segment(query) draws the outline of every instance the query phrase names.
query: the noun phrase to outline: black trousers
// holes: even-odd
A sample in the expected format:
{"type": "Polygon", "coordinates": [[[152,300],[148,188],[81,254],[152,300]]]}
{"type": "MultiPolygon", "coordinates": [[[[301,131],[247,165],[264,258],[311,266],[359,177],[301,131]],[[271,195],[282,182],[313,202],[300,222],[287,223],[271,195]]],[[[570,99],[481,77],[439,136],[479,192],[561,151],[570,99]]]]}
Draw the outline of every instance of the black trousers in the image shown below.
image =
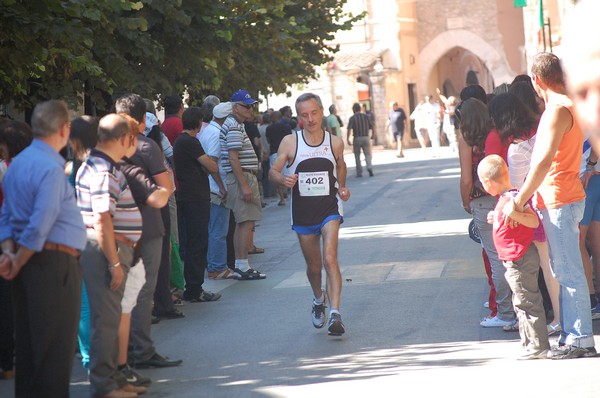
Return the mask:
{"type": "Polygon", "coordinates": [[[171,262],[170,257],[171,250],[170,239],[170,232],[171,226],[169,205],[167,205],[161,209],[161,214],[165,230],[165,235],[163,236],[162,245],[161,261],[158,273],[156,288],[154,294],[154,309],[157,314],[162,314],[170,312],[174,310],[173,300],[171,299],[170,284],[171,262]]]}
{"type": "Polygon", "coordinates": [[[11,282],[0,277],[0,370],[13,370],[14,344],[14,329],[11,286],[11,282]]]}
{"type": "Polygon", "coordinates": [[[78,259],[64,252],[45,250],[35,254],[22,269],[12,284],[15,316],[16,346],[15,398],[62,398],[69,397],[69,384],[76,346],[81,302],[81,272],[78,259]]]}
{"type": "Polygon", "coordinates": [[[184,220],[185,238],[185,247],[183,260],[184,264],[185,294],[186,298],[192,298],[200,294],[203,289],[204,278],[207,265],[208,239],[208,227],[210,216],[210,201],[177,201],[178,211],[184,220]]]}

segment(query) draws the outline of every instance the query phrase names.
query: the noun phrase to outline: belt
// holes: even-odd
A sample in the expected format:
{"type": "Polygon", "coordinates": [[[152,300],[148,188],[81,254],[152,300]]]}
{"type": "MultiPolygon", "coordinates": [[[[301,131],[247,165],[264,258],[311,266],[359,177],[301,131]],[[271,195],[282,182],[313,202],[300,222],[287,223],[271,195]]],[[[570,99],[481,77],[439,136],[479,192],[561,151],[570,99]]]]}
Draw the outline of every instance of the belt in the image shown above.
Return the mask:
{"type": "Polygon", "coordinates": [[[120,234],[114,233],[115,240],[123,243],[129,247],[134,249],[136,247],[137,243],[136,241],[131,240],[124,236],[120,234]]]}
{"type": "Polygon", "coordinates": [[[75,249],[65,245],[48,242],[44,244],[43,249],[45,250],[58,251],[66,253],[71,255],[76,258],[79,258],[80,254],[80,252],[79,251],[75,249]]]}

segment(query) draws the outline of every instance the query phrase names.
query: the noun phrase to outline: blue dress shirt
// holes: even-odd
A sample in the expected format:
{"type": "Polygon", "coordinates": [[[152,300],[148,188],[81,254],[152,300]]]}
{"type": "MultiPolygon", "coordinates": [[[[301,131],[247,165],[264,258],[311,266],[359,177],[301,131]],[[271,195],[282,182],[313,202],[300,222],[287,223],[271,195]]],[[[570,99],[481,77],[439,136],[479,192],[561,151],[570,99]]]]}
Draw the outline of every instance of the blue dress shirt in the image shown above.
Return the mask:
{"type": "Polygon", "coordinates": [[[44,244],[48,242],[65,245],[82,251],[86,243],[86,231],[75,197],[73,188],[69,184],[64,171],[64,159],[48,144],[35,138],[31,145],[13,159],[2,182],[4,201],[0,214],[0,242],[12,238],[21,246],[37,252],[42,251],[44,244]]]}

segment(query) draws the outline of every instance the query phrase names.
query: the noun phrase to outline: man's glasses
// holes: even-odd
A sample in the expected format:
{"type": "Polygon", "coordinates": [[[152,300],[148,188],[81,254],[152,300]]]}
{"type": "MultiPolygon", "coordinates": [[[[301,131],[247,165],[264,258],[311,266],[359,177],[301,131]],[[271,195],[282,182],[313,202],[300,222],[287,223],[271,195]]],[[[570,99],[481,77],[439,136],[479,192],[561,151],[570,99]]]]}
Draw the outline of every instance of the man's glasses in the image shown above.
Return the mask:
{"type": "Polygon", "coordinates": [[[238,105],[246,109],[250,109],[254,106],[253,105],[249,105],[240,103],[236,103],[236,105],[238,105]]]}

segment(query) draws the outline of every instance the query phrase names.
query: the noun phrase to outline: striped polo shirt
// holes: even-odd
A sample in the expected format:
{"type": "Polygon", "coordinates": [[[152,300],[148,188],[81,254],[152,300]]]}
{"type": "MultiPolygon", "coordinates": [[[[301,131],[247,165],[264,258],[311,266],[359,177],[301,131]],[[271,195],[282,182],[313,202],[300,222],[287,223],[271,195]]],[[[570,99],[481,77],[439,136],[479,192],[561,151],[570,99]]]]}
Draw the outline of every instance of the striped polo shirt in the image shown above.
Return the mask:
{"type": "Polygon", "coordinates": [[[246,170],[258,170],[258,159],[248,136],[245,131],[243,123],[238,122],[233,115],[229,115],[221,127],[220,134],[221,157],[220,160],[224,173],[229,173],[233,171],[229,158],[229,151],[237,151],[241,167],[246,170]]]}
{"type": "Polygon", "coordinates": [[[354,115],[350,117],[348,125],[348,129],[352,129],[354,137],[363,137],[369,135],[369,130],[373,128],[373,124],[370,118],[366,114],[358,112],[354,114],[354,115]]]}
{"type": "Polygon", "coordinates": [[[133,241],[138,241],[142,232],[142,221],[141,214],[135,202],[124,175],[109,156],[93,148],[88,158],[79,169],[76,179],[76,188],[77,204],[80,209],[83,221],[87,228],[93,229],[98,214],[107,212],[111,214],[115,233],[118,233],[133,241]]]}

